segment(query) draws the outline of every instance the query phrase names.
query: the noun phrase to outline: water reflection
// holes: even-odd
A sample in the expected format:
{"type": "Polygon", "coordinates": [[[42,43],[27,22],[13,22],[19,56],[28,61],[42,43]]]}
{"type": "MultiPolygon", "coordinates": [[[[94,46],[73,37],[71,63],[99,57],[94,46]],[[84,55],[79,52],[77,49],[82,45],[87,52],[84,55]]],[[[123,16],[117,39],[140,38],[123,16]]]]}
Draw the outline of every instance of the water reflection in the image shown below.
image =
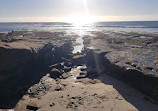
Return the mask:
{"type": "Polygon", "coordinates": [[[81,52],[84,48],[83,40],[84,41],[83,39],[84,35],[88,35],[88,31],[92,30],[91,29],[91,27],[87,27],[88,26],[87,25],[91,25],[92,27],[92,24],[88,24],[82,25],[84,24],[79,25],[81,24],[73,24],[73,27],[71,27],[71,31],[75,32],[74,33],[78,35],[78,37],[76,39],[75,44],[78,44],[73,46],[73,51],[72,52],[73,54],[77,53],[81,53],[81,52]],[[85,25],[86,25],[86,26],[85,28],[85,25]]]}

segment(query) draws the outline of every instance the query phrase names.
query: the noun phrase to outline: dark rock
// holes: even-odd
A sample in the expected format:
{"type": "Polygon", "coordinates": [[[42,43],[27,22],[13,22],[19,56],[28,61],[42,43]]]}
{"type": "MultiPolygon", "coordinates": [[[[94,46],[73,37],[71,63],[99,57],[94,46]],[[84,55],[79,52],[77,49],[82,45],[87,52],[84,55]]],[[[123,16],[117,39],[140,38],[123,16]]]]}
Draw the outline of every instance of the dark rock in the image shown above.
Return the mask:
{"type": "Polygon", "coordinates": [[[80,75],[76,78],[79,79],[87,78],[86,77],[86,75],[80,75]]]}
{"type": "Polygon", "coordinates": [[[137,64],[132,63],[133,68],[134,67],[137,67],[137,64]]]}
{"type": "Polygon", "coordinates": [[[59,77],[62,73],[59,69],[53,68],[50,72],[50,76],[54,78],[55,78],[59,77]]]}
{"type": "Polygon", "coordinates": [[[64,71],[67,72],[71,71],[71,67],[64,67],[64,71]]]}
{"type": "Polygon", "coordinates": [[[97,93],[95,93],[91,96],[97,96],[97,93]]]}
{"type": "Polygon", "coordinates": [[[60,77],[61,79],[65,79],[71,76],[72,75],[70,75],[66,73],[62,74],[60,77]]]}
{"type": "Polygon", "coordinates": [[[81,72],[79,76],[76,78],[79,79],[86,78],[87,77],[87,73],[88,72],[84,71],[82,72],[81,72]]]}
{"type": "Polygon", "coordinates": [[[82,75],[87,75],[87,74],[86,70],[84,73],[83,71],[79,74],[82,75]]]}
{"type": "Polygon", "coordinates": [[[50,107],[53,107],[55,104],[56,103],[50,103],[50,107]]]}
{"type": "Polygon", "coordinates": [[[86,69],[88,68],[82,68],[79,70],[84,71],[88,70],[86,69]]]}
{"type": "Polygon", "coordinates": [[[58,64],[54,64],[48,67],[59,69],[61,69],[65,67],[61,64],[63,63],[56,63],[58,64]]]}
{"type": "Polygon", "coordinates": [[[146,67],[145,69],[150,70],[154,69],[151,67],[146,67]]]}
{"type": "Polygon", "coordinates": [[[65,62],[64,65],[68,67],[72,67],[73,64],[70,62],[65,62]]]}
{"type": "Polygon", "coordinates": [[[131,65],[131,62],[125,62],[125,64],[127,64],[131,65]]]}
{"type": "Polygon", "coordinates": [[[61,98],[65,97],[63,96],[59,97],[61,98]]]}
{"type": "Polygon", "coordinates": [[[27,109],[33,111],[37,111],[39,108],[36,106],[31,105],[27,105],[26,108],[27,109]]]}

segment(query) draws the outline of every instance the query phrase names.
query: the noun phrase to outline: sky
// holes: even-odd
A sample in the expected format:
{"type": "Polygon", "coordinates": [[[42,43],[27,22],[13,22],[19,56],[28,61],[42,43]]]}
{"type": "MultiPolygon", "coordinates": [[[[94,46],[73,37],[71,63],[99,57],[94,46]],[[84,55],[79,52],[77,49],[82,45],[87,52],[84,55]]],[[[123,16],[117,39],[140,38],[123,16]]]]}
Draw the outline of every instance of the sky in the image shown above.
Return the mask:
{"type": "Polygon", "coordinates": [[[158,0],[0,0],[0,22],[75,22],[79,21],[79,20],[83,22],[94,21],[157,21],[158,19],[158,0]]]}

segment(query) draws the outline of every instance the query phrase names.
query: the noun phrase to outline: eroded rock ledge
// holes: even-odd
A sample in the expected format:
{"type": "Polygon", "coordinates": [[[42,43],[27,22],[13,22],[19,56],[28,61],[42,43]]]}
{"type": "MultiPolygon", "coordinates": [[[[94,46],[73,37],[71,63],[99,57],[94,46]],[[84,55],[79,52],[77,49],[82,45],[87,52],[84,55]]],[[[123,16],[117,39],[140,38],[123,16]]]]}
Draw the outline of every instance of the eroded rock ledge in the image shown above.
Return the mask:
{"type": "MultiPolygon", "coordinates": [[[[130,33],[125,35],[121,34],[111,34],[99,32],[93,32],[94,36],[85,36],[84,39],[85,49],[88,60],[87,60],[89,64],[93,64],[96,69],[100,71],[100,73],[105,73],[110,75],[129,84],[140,91],[156,100],[158,100],[158,66],[157,62],[158,58],[158,49],[157,45],[158,43],[158,39],[157,35],[154,35],[150,34],[146,35],[134,33],[130,33]]],[[[91,72],[88,76],[92,76],[91,72]]],[[[94,76],[98,76],[96,75],[94,74],[94,76]]]]}
{"type": "MultiPolygon", "coordinates": [[[[10,108],[14,107],[21,97],[27,92],[28,88],[36,83],[45,75],[50,68],[49,65],[55,64],[61,62],[63,58],[67,58],[72,57],[68,55],[71,54],[72,50],[71,40],[66,39],[69,41],[68,43],[65,38],[62,39],[57,37],[61,35],[61,33],[43,33],[42,36],[44,37],[40,37],[36,36],[41,32],[32,32],[31,35],[29,34],[25,36],[19,40],[18,35],[20,35],[25,33],[27,32],[12,32],[11,34],[7,34],[11,37],[10,38],[15,40],[17,41],[2,41],[0,44],[1,44],[0,51],[1,52],[0,57],[0,85],[1,89],[0,94],[0,108],[10,108]],[[46,38],[47,36],[51,36],[51,38],[46,38]]],[[[10,37],[6,36],[2,40],[9,38],[10,37]]]]}

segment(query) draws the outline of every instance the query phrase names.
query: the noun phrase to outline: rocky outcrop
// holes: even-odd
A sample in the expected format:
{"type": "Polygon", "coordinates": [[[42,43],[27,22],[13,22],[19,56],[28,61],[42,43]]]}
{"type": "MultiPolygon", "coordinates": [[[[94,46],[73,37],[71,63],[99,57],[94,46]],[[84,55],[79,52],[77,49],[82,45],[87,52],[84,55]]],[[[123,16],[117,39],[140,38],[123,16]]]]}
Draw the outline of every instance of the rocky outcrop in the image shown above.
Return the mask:
{"type": "MultiPolygon", "coordinates": [[[[0,85],[1,89],[0,94],[0,108],[10,108],[14,107],[17,102],[22,96],[24,94],[27,92],[28,88],[34,84],[42,78],[50,68],[49,66],[53,64],[60,63],[62,60],[62,58],[69,58],[68,54],[72,53],[71,52],[71,43],[66,43],[60,46],[54,46],[53,44],[49,43],[48,43],[38,50],[30,49],[32,50],[24,49],[9,49],[0,47],[0,53],[1,51],[0,58],[0,85]]],[[[33,90],[37,91],[38,88],[43,87],[43,91],[41,88],[41,94],[45,92],[47,86],[40,86],[39,84],[34,86],[34,89],[31,90],[30,94],[35,95],[37,94],[33,90]]]]}
{"type": "Polygon", "coordinates": [[[157,42],[158,44],[157,34],[127,33],[107,33],[109,34],[102,32],[94,32],[94,38],[93,36],[89,37],[83,37],[84,39],[85,50],[86,60],[86,64],[88,68],[93,69],[89,71],[88,72],[87,77],[92,78],[94,78],[102,74],[108,74],[114,77],[127,83],[140,91],[158,101],[158,97],[156,93],[158,89],[157,90],[158,80],[158,72],[157,61],[158,53],[157,42]]]}
{"type": "Polygon", "coordinates": [[[158,86],[157,88],[158,82],[158,78],[154,76],[149,75],[145,75],[145,74],[139,71],[132,69],[126,69],[125,67],[121,67],[113,63],[107,59],[105,55],[109,53],[107,52],[99,53],[92,50],[87,50],[86,57],[87,67],[91,69],[88,73],[86,77],[90,78],[94,78],[97,77],[102,74],[107,74],[114,77],[127,83],[138,90],[147,95],[151,97],[155,100],[158,101],[158,86]]]}

